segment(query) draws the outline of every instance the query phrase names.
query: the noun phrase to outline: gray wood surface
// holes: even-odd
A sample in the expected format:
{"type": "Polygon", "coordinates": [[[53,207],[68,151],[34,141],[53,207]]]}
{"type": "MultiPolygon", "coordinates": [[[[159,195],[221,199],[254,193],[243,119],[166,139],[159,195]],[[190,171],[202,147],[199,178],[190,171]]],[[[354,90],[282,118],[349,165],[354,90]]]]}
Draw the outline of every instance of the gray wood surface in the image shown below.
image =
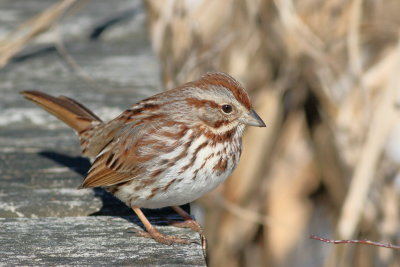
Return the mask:
{"type": "Polygon", "coordinates": [[[194,242],[188,246],[177,245],[165,246],[148,239],[134,237],[127,229],[139,222],[126,217],[96,216],[98,217],[79,217],[45,218],[30,219],[26,218],[0,218],[0,232],[1,240],[0,244],[1,258],[0,266],[13,266],[17,265],[34,266],[204,266],[204,262],[201,248],[197,234],[187,230],[182,230],[178,233],[174,227],[162,227],[164,232],[170,234],[177,234],[194,242]]]}
{"type": "MultiPolygon", "coordinates": [[[[126,230],[131,227],[141,228],[141,224],[130,209],[102,189],[77,190],[90,164],[87,159],[80,157],[78,139],[71,129],[17,93],[23,90],[38,90],[55,95],[66,95],[79,101],[91,109],[104,120],[110,119],[137,101],[162,90],[159,74],[159,67],[147,37],[145,14],[140,0],[95,0],[62,19],[56,32],[51,32],[35,40],[16,56],[11,64],[0,70],[0,266],[113,266],[117,265],[138,266],[206,266],[198,234],[189,230],[166,226],[167,221],[180,219],[169,209],[146,211],[152,222],[163,233],[185,236],[195,243],[187,246],[177,245],[168,246],[159,244],[150,239],[141,238],[126,230]],[[78,67],[69,64],[52,43],[61,36],[68,53],[76,62],[78,67]],[[93,39],[94,33],[104,28],[101,34],[93,39]]],[[[2,0],[0,4],[0,36],[18,27],[21,23],[55,3],[53,0],[2,0]]]]}

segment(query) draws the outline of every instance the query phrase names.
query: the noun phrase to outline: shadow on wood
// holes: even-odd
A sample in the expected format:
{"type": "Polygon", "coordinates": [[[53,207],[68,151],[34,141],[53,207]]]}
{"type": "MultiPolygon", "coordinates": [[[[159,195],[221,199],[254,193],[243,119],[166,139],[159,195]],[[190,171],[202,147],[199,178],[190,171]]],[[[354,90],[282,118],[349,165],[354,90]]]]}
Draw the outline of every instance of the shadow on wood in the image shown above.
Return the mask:
{"type": "MultiPolygon", "coordinates": [[[[141,223],[138,224],[139,221],[136,216],[130,208],[103,188],[97,187],[92,189],[94,192],[96,197],[102,201],[102,205],[99,211],[89,214],[89,216],[119,216],[141,226],[142,227],[141,223]],[[132,220],[131,216],[136,218],[132,220]]],[[[79,156],[74,157],[64,154],[52,151],[40,151],[38,154],[68,168],[78,174],[82,176],[82,180],[91,166],[90,161],[86,158],[79,156]]],[[[170,207],[160,209],[143,209],[144,214],[154,219],[151,222],[156,225],[168,225],[171,220],[180,220],[183,218],[173,216],[171,219],[171,215],[175,215],[175,213],[170,207]]],[[[181,207],[190,214],[190,205],[186,204],[181,207]]]]}

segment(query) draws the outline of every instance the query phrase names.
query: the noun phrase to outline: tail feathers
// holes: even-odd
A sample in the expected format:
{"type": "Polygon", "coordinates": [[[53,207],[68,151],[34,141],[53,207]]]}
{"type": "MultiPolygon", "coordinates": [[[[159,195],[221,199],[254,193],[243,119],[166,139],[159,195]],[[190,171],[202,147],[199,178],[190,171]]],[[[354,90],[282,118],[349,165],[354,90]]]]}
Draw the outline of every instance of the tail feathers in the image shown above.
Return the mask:
{"type": "Polygon", "coordinates": [[[26,98],[34,102],[61,120],[74,129],[79,133],[91,127],[93,121],[101,122],[101,119],[99,118],[92,112],[81,104],[70,98],[64,96],[54,97],[44,93],[37,91],[24,91],[20,93],[26,98]]]}

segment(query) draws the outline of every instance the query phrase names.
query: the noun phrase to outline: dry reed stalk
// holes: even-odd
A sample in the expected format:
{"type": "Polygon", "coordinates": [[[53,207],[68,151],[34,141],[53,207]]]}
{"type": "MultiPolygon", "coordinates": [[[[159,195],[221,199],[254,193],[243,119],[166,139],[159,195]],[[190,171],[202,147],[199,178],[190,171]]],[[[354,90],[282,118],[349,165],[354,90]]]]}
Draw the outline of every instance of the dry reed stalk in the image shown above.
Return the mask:
{"type": "Polygon", "coordinates": [[[354,76],[358,79],[362,80],[362,62],[361,58],[362,56],[360,40],[360,28],[362,12],[362,8],[363,0],[352,0],[350,8],[350,15],[349,28],[347,38],[348,53],[349,57],[349,62],[350,70],[354,76]]]}
{"type": "Polygon", "coordinates": [[[7,36],[0,40],[0,68],[5,66],[9,62],[11,58],[24,48],[28,43],[41,34],[47,31],[56,24],[61,17],[71,6],[77,2],[77,0],[63,0],[50,7],[37,16],[28,20],[18,27],[16,31],[11,33],[7,36]]]}
{"type": "Polygon", "coordinates": [[[349,176],[349,170],[346,168],[336,143],[334,133],[327,122],[323,121],[320,125],[316,126],[311,133],[313,148],[315,156],[315,160],[321,173],[321,179],[326,188],[327,194],[331,200],[333,206],[338,210],[342,205],[347,192],[347,183],[349,176]]]}
{"type": "MultiPolygon", "coordinates": [[[[293,250],[307,228],[312,214],[313,204],[308,198],[309,194],[317,188],[319,183],[319,177],[318,173],[311,149],[307,141],[308,137],[304,114],[297,113],[288,118],[283,129],[283,135],[279,141],[279,154],[274,155],[272,159],[270,181],[265,201],[267,204],[265,208],[265,212],[268,216],[270,220],[275,222],[272,226],[265,230],[264,234],[267,246],[265,248],[265,254],[270,255],[268,260],[271,266],[280,266],[292,261],[286,252],[293,250]],[[283,213],[281,211],[291,211],[283,213]]],[[[292,265],[297,262],[293,260],[292,265]]]]}
{"type": "MultiPolygon", "coordinates": [[[[337,232],[339,239],[353,239],[357,232],[360,221],[372,186],[377,173],[378,165],[378,160],[380,159],[390,132],[399,114],[396,104],[399,98],[397,85],[400,83],[399,76],[400,66],[398,62],[400,62],[400,45],[393,53],[395,64],[390,72],[384,74],[389,75],[386,80],[387,84],[384,90],[380,91],[378,102],[374,108],[375,111],[367,134],[365,143],[362,148],[361,157],[355,168],[352,180],[338,221],[337,232]]],[[[342,259],[339,264],[342,266],[352,266],[353,264],[350,260],[349,251],[337,248],[327,266],[333,266],[337,265],[338,259],[342,259]]]]}
{"type": "MultiPolygon", "coordinates": [[[[391,243],[391,236],[396,235],[398,230],[399,214],[398,204],[400,200],[398,193],[396,189],[396,185],[392,182],[384,186],[381,204],[382,206],[383,216],[383,220],[380,224],[382,231],[382,241],[387,243],[391,243]]],[[[384,263],[388,265],[392,262],[399,262],[400,258],[398,251],[387,249],[382,249],[378,250],[379,257],[384,263]]]]}
{"type": "MultiPolygon", "coordinates": [[[[373,117],[367,139],[362,151],[360,161],[357,165],[350,186],[349,191],[344,204],[338,226],[338,233],[341,239],[351,239],[354,235],[354,233],[361,215],[363,205],[365,202],[376,171],[376,167],[383,150],[390,131],[397,116],[399,115],[395,107],[397,100],[396,92],[397,86],[400,82],[397,71],[400,70],[399,65],[395,70],[396,72],[393,81],[387,87],[381,99],[376,108],[376,112],[373,117]]],[[[400,61],[399,52],[396,56],[399,63],[400,61]]]]}

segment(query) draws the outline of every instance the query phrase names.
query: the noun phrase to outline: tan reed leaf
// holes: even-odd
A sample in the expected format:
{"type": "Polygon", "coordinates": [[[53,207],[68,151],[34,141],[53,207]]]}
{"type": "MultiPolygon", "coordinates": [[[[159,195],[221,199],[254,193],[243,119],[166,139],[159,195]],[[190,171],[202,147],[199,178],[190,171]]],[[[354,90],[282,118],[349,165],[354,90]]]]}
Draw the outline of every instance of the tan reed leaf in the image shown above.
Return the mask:
{"type": "Polygon", "coordinates": [[[286,122],[284,126],[284,134],[280,137],[278,146],[272,159],[274,163],[271,167],[270,174],[270,182],[268,188],[268,194],[266,194],[266,204],[265,211],[268,215],[268,220],[274,222],[271,226],[265,230],[265,241],[268,245],[265,249],[269,254],[271,266],[290,265],[290,254],[297,246],[300,238],[306,229],[312,213],[313,205],[308,199],[308,195],[315,190],[319,183],[319,175],[314,160],[314,156],[308,141],[305,119],[301,114],[293,114],[286,122]]]}
{"type": "MultiPolygon", "coordinates": [[[[393,126],[393,122],[399,114],[396,108],[396,104],[398,92],[397,86],[400,82],[398,72],[400,65],[397,63],[393,70],[392,75],[377,105],[367,136],[360,159],[355,169],[351,182],[350,187],[343,206],[338,222],[337,229],[337,234],[340,239],[351,239],[356,235],[366,201],[375,177],[377,165],[385,145],[390,130],[393,126]]],[[[396,54],[397,61],[400,62],[400,42],[396,54]]],[[[340,258],[340,253],[337,249],[335,257],[340,258]]]]}
{"type": "Polygon", "coordinates": [[[28,20],[19,27],[16,31],[11,33],[0,41],[0,68],[5,66],[13,56],[26,46],[29,42],[41,34],[49,30],[60,18],[65,12],[69,8],[78,0],[63,0],[50,7],[37,16],[28,20]]]}

